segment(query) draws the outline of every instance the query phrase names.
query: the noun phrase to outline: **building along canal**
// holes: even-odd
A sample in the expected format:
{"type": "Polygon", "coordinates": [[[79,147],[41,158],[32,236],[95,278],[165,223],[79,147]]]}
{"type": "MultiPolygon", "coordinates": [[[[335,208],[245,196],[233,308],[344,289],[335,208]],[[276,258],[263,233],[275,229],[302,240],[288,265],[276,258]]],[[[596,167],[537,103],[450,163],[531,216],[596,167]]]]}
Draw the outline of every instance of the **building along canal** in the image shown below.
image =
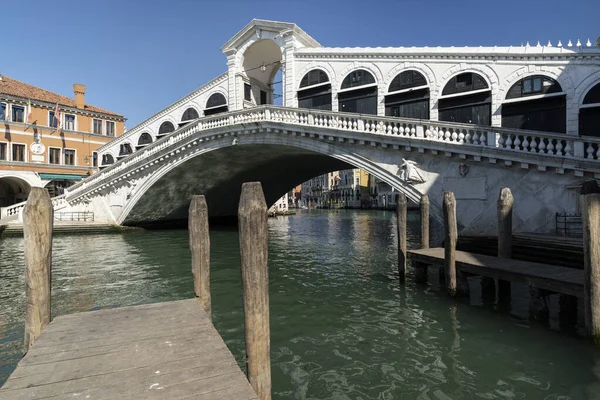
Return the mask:
{"type": "MultiPolygon", "coordinates": [[[[557,299],[551,299],[549,327],[528,319],[527,287],[516,287],[509,310],[497,310],[493,302],[482,300],[474,280],[470,300],[452,301],[439,285],[436,270],[431,271],[428,285],[414,285],[410,265],[406,285],[398,284],[395,212],[386,211],[302,210],[296,216],[269,218],[269,257],[273,399],[592,399],[600,397],[600,354],[581,333],[581,316],[577,324],[558,320],[557,299]]],[[[183,231],[152,231],[105,235],[59,236],[54,237],[52,312],[58,315],[103,308],[193,298],[188,235],[183,231]]],[[[241,366],[245,368],[242,299],[238,236],[236,230],[219,229],[211,231],[211,288],[214,323],[241,366]]],[[[2,238],[0,245],[0,385],[5,381],[21,357],[25,306],[23,243],[22,238],[2,238]]],[[[409,213],[409,248],[417,247],[419,227],[418,211],[409,213]]],[[[432,244],[439,243],[440,227],[432,226],[432,244]]]]}

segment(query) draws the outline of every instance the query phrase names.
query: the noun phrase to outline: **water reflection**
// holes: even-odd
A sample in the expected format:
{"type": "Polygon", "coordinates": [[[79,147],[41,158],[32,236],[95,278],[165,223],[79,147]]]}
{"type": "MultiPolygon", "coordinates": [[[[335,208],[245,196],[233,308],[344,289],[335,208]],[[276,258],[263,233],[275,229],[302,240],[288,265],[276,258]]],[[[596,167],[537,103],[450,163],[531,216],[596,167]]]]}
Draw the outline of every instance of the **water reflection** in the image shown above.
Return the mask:
{"type": "MultiPolygon", "coordinates": [[[[400,286],[397,281],[396,229],[394,212],[328,211],[309,210],[294,216],[269,219],[270,235],[269,252],[273,381],[274,399],[521,399],[593,399],[599,388],[600,370],[597,351],[580,337],[550,330],[517,315],[499,312],[489,305],[473,306],[464,301],[452,302],[437,281],[435,269],[431,269],[428,285],[414,285],[410,266],[406,285],[400,286]]],[[[193,295],[187,234],[181,230],[120,235],[55,237],[53,314],[62,314],[99,308],[188,298],[193,295]]],[[[234,230],[211,231],[211,285],[214,323],[243,368],[244,362],[243,322],[238,237],[234,230]]],[[[22,271],[22,239],[0,240],[0,383],[6,378],[20,357],[24,310],[24,279],[22,271]]],[[[418,214],[409,212],[409,247],[418,243],[418,214]]],[[[513,299],[514,310],[528,309],[527,297],[513,299]]],[[[439,233],[432,225],[432,244],[439,233]]]]}

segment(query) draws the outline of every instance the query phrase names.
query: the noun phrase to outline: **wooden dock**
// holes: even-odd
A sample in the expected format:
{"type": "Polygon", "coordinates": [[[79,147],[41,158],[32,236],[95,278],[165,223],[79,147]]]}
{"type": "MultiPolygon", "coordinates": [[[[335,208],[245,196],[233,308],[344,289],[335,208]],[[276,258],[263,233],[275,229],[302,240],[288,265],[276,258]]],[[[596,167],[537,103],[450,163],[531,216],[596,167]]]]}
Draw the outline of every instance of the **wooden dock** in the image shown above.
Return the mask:
{"type": "Polygon", "coordinates": [[[207,399],[259,399],[198,301],[192,299],[88,312],[57,317],[42,332],[0,391],[0,398],[4,400],[42,398],[96,399],[177,399],[182,398],[207,399]]]}
{"type": "MultiPolygon", "coordinates": [[[[475,275],[492,277],[500,280],[526,283],[540,289],[581,297],[583,297],[584,271],[565,267],[532,262],[500,258],[484,255],[460,251],[456,251],[456,267],[459,272],[475,275]]],[[[430,248],[432,249],[407,250],[408,258],[413,261],[414,268],[423,268],[429,265],[440,267],[444,267],[444,248],[430,248]]]]}

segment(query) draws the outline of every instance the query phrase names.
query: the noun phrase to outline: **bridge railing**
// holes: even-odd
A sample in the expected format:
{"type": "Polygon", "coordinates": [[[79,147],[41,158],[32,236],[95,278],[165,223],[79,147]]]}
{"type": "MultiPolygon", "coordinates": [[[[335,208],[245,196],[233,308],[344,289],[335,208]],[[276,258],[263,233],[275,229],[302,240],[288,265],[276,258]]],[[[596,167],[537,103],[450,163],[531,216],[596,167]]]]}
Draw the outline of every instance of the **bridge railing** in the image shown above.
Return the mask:
{"type": "MultiPolygon", "coordinates": [[[[526,153],[555,158],[572,158],[597,162],[600,158],[600,139],[579,137],[553,133],[437,121],[400,118],[283,107],[266,105],[200,118],[182,127],[168,135],[69,188],[68,197],[81,192],[91,185],[106,185],[113,177],[133,166],[145,165],[149,157],[181,142],[197,132],[208,131],[228,126],[241,125],[240,129],[253,129],[242,125],[258,122],[281,122],[304,126],[313,126],[319,128],[405,138],[416,141],[446,143],[444,144],[490,148],[504,152],[510,152],[516,155],[526,153]]],[[[130,175],[130,171],[117,179],[125,179],[130,175]]]]}

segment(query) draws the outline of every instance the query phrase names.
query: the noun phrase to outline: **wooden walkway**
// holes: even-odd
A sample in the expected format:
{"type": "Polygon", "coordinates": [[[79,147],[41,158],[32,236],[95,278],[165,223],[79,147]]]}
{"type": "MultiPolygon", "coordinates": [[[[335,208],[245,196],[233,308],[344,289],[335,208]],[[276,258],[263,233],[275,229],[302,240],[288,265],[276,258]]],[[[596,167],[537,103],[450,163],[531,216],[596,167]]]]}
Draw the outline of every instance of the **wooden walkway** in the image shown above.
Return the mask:
{"type": "Polygon", "coordinates": [[[0,399],[116,399],[237,399],[244,400],[258,398],[207,315],[195,299],[185,300],[81,313],[57,317],[47,327],[0,390],[0,399]]]}
{"type": "MultiPolygon", "coordinates": [[[[541,289],[581,297],[583,296],[584,272],[580,270],[558,266],[510,259],[502,259],[495,257],[460,251],[456,251],[456,266],[458,270],[468,274],[492,277],[507,281],[524,282],[541,289]]],[[[432,248],[428,249],[412,250],[407,251],[409,259],[416,262],[415,267],[419,268],[425,265],[429,265],[441,267],[444,265],[444,248],[432,248]]]]}

